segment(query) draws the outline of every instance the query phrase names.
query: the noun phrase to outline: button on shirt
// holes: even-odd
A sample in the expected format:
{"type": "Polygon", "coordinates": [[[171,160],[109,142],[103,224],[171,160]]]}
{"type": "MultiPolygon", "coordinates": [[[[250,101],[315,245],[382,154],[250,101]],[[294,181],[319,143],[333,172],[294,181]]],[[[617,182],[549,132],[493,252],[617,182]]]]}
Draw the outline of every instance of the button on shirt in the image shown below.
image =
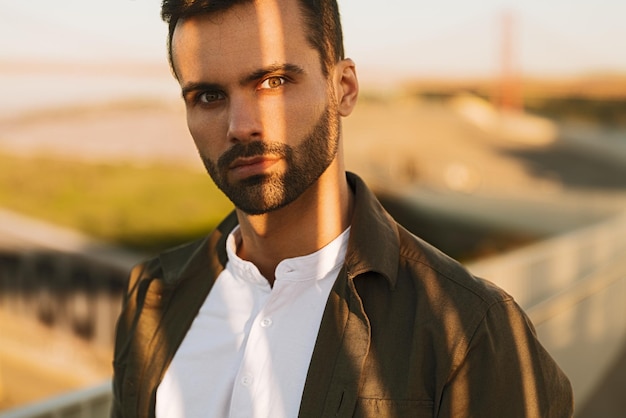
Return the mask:
{"type": "Polygon", "coordinates": [[[275,418],[297,416],[310,361],[326,302],[344,260],[349,236],[349,228],[325,247],[310,255],[283,260],[276,268],[273,289],[253,264],[238,257],[236,251],[240,236],[238,226],[229,236],[227,242],[228,262],[199,311],[167,370],[157,390],[156,418],[208,417],[275,418]]]}

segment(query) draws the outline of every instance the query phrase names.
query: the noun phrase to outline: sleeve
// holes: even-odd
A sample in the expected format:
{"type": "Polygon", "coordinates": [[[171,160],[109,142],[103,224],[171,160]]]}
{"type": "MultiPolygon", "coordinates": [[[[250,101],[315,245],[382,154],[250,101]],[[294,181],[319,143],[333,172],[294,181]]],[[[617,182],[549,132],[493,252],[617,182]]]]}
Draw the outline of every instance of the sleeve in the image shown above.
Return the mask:
{"type": "Polygon", "coordinates": [[[143,298],[146,293],[141,291],[141,286],[142,278],[146,276],[146,272],[148,263],[135,266],[130,273],[127,288],[127,292],[123,300],[122,309],[116,324],[114,352],[113,367],[112,394],[112,401],[110,414],[111,418],[120,418],[125,416],[124,411],[129,409],[123,403],[123,384],[128,361],[128,354],[132,343],[134,331],[139,314],[143,305],[143,298]]]}
{"type": "Polygon", "coordinates": [[[443,392],[438,417],[506,417],[510,418],[521,417],[561,418],[573,416],[573,395],[569,380],[537,339],[534,327],[527,316],[513,299],[496,303],[489,308],[468,342],[466,352],[455,363],[454,369],[443,392]]]}

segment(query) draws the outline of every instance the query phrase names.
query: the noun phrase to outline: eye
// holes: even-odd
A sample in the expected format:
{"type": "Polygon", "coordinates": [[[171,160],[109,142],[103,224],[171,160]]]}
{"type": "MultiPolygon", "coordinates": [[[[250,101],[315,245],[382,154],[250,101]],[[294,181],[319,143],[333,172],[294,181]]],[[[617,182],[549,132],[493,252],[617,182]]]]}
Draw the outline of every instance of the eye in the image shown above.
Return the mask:
{"type": "Polygon", "coordinates": [[[269,77],[262,82],[259,88],[262,89],[274,89],[278,88],[282,86],[286,83],[286,79],[284,77],[278,76],[271,76],[273,77],[269,77]]]}
{"type": "Polygon", "coordinates": [[[207,92],[202,92],[198,94],[197,93],[196,100],[197,102],[207,104],[213,103],[224,99],[224,94],[220,92],[214,91],[205,91],[207,92]]]}

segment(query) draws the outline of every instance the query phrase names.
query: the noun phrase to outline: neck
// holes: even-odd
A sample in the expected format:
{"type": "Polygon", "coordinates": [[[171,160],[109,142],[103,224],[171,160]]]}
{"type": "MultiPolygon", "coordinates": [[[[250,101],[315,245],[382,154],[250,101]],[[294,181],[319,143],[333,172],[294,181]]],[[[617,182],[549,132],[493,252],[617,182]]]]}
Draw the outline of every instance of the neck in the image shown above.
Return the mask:
{"type": "Polygon", "coordinates": [[[242,241],[237,251],[240,257],[254,263],[271,285],[274,283],[276,266],[284,259],[310,254],[322,248],[338,236],[350,225],[352,210],[352,194],[347,183],[344,169],[335,161],[313,185],[295,201],[283,208],[263,215],[249,215],[237,210],[242,237],[242,241]]]}

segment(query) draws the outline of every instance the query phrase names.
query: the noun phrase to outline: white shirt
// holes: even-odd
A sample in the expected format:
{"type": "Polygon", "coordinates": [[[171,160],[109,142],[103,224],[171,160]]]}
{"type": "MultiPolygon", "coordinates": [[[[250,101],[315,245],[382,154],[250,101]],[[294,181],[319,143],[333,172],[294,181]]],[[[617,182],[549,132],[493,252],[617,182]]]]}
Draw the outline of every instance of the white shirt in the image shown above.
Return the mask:
{"type": "Polygon", "coordinates": [[[284,260],[277,265],[273,289],[253,264],[238,257],[236,251],[240,235],[238,227],[227,238],[228,264],[219,276],[176,353],[157,390],[156,418],[194,418],[221,417],[264,418],[297,417],[306,377],[326,301],[344,260],[349,236],[349,228],[329,244],[313,254],[284,260]]]}

